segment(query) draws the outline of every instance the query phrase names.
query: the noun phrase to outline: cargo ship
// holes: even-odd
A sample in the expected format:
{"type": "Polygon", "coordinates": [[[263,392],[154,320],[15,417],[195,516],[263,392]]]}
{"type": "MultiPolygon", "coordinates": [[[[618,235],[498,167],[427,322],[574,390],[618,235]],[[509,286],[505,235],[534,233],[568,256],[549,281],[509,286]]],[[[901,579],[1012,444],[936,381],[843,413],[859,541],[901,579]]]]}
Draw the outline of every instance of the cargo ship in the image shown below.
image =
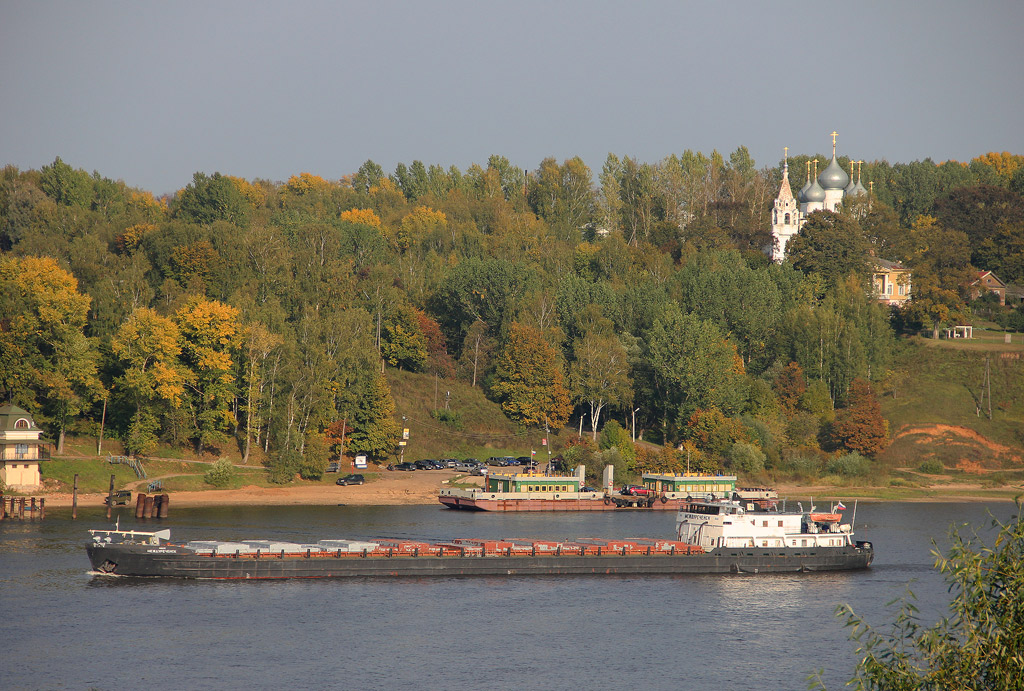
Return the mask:
{"type": "Polygon", "coordinates": [[[582,468],[575,474],[568,475],[532,472],[500,471],[486,474],[481,488],[442,488],[438,495],[439,502],[451,509],[506,512],[535,511],[601,511],[627,508],[677,511],[694,497],[704,497],[711,494],[717,497],[753,498],[771,490],[763,489],[753,490],[737,489],[737,476],[731,475],[643,473],[640,485],[626,486],[614,492],[610,478],[606,479],[604,491],[588,488],[584,485],[582,468]]]}
{"type": "Polygon", "coordinates": [[[301,578],[553,575],[651,575],[808,572],[865,569],[874,559],[871,542],[855,541],[851,524],[842,524],[840,512],[787,512],[777,506],[765,510],[753,502],[708,499],[688,503],[679,509],[673,539],[634,538],[624,539],[577,538],[572,540],[464,539],[437,542],[385,539],[367,541],[331,539],[306,544],[265,540],[170,542],[170,531],[92,530],[86,552],[97,575],[210,579],[278,579],[301,578]]]}

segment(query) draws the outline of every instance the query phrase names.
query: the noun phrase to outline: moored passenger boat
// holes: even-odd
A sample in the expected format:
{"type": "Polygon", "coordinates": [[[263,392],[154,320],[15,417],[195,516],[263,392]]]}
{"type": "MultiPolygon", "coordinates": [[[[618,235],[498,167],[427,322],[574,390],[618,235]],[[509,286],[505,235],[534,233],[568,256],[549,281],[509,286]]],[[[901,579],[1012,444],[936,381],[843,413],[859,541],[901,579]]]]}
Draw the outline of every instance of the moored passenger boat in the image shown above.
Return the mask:
{"type": "Polygon", "coordinates": [[[441,488],[437,499],[448,508],[468,510],[505,512],[534,511],[600,511],[621,508],[635,508],[661,510],[677,510],[695,497],[724,497],[768,502],[769,497],[778,498],[773,489],[737,489],[737,477],[733,475],[644,473],[638,486],[626,493],[612,491],[610,479],[606,490],[594,490],[584,486],[582,468],[575,474],[558,474],[527,471],[495,472],[485,475],[483,486],[478,488],[441,488]]]}
{"type": "Polygon", "coordinates": [[[210,579],[266,579],[406,576],[684,574],[802,572],[865,569],[872,563],[873,549],[869,542],[854,542],[852,526],[833,520],[834,514],[759,508],[756,503],[731,500],[693,501],[679,509],[675,539],[629,538],[620,539],[582,538],[570,540],[466,539],[432,542],[387,539],[363,541],[337,539],[303,543],[263,540],[170,542],[170,531],[92,530],[87,552],[95,573],[106,575],[179,577],[210,579]]]}

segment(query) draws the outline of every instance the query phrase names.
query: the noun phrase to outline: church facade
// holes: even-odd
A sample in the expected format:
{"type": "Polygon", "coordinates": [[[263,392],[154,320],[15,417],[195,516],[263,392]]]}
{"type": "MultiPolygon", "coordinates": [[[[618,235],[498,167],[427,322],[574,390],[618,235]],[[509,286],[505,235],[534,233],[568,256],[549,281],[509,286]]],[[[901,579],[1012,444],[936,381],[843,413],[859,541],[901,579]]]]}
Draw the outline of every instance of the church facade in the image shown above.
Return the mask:
{"type": "Polygon", "coordinates": [[[819,210],[837,211],[846,196],[858,196],[868,194],[859,179],[853,182],[853,161],[850,174],[843,170],[836,159],[836,132],[832,132],[833,150],[831,160],[821,173],[817,174],[817,160],[809,161],[807,165],[807,181],[795,197],[792,192],[788,173],[788,151],[785,159],[782,183],[772,211],[772,245],[766,249],[772,260],[779,264],[785,259],[787,243],[799,232],[809,214],[819,210]],[[815,169],[812,176],[812,163],[815,169]]]}

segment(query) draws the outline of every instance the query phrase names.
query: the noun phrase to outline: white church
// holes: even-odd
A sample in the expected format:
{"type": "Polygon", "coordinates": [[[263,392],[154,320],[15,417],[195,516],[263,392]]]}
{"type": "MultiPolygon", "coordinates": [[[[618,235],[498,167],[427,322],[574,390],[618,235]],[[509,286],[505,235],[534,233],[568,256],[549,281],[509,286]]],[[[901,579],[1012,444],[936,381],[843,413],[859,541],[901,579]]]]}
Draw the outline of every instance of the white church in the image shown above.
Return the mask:
{"type": "Polygon", "coordinates": [[[832,159],[821,173],[817,174],[817,160],[809,161],[807,165],[807,181],[795,199],[791,189],[788,176],[788,146],[786,152],[782,182],[779,194],[775,201],[772,216],[772,244],[767,250],[773,261],[780,263],[785,259],[787,243],[796,235],[810,213],[820,210],[836,211],[846,196],[860,196],[868,193],[859,180],[853,182],[853,164],[858,162],[851,161],[851,171],[848,175],[838,163],[836,156],[836,142],[837,132],[832,132],[832,159]],[[811,170],[812,163],[815,168],[813,178],[811,170]]]}

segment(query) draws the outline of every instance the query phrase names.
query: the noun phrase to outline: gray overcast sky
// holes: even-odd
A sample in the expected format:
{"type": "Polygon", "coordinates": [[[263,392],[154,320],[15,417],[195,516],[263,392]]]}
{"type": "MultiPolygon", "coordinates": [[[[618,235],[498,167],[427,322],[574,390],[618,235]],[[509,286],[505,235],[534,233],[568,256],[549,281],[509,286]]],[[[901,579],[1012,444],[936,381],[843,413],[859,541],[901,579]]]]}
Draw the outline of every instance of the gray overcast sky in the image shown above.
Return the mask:
{"type": "Polygon", "coordinates": [[[727,153],[747,145],[759,166],[776,164],[785,145],[794,153],[828,153],[833,128],[839,132],[839,153],[867,160],[967,159],[992,150],[1024,154],[1024,2],[760,1],[516,2],[107,2],[0,0],[0,163],[38,169],[58,156],[72,165],[161,194],[186,186],[195,170],[282,181],[302,171],[336,180],[372,158],[390,173],[398,162],[468,166],[500,153],[522,168],[535,169],[543,158],[581,156],[597,175],[608,151],[650,162],[689,149],[727,153]]]}

